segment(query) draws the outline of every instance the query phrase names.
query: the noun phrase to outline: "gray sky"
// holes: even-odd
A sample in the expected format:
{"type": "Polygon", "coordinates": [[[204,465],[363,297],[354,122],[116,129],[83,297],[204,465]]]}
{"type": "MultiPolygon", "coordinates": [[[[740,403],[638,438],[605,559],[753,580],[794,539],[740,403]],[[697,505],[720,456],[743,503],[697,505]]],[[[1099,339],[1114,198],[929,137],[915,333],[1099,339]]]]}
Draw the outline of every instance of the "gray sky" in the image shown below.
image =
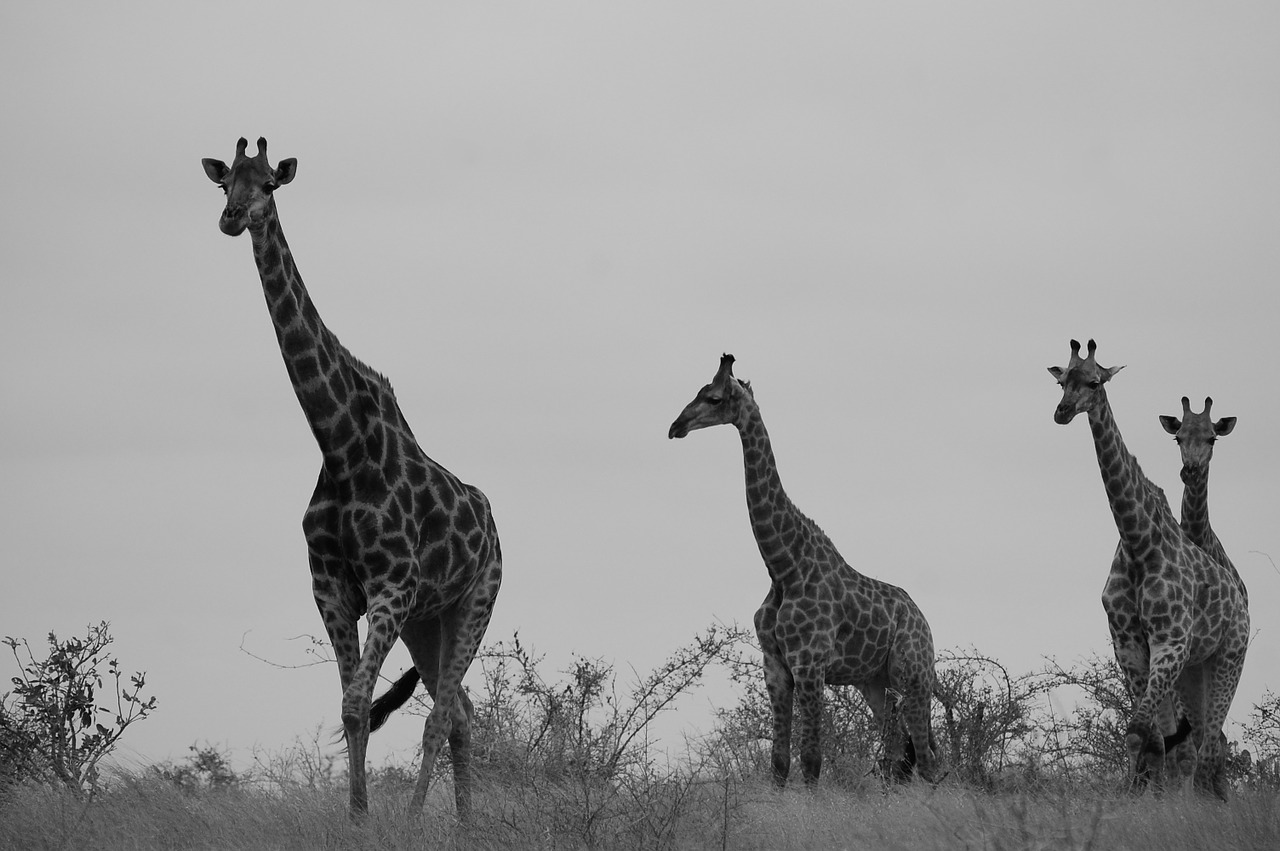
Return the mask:
{"type": "MultiPolygon", "coordinates": [[[[492,499],[507,566],[489,640],[521,634],[556,670],[579,654],[645,672],[715,619],[748,623],[768,584],[746,520],[739,441],[727,427],[668,442],[667,427],[728,351],[755,388],[788,491],[860,571],[905,586],[928,616],[939,648],[976,647],[1018,672],[1109,650],[1100,594],[1116,539],[1085,421],[1057,427],[1050,416],[1061,394],[1044,367],[1067,362],[1069,338],[1097,338],[1102,363],[1128,365],[1109,388],[1128,445],[1177,508],[1179,454],[1156,420],[1186,395],[1240,421],[1218,448],[1211,484],[1212,521],[1250,588],[1255,637],[1232,715],[1237,722],[1279,677],[1280,559],[1280,398],[1275,391],[1280,243],[1280,8],[1273,4],[407,3],[403,4],[149,4],[11,4],[0,16],[5,204],[1,205],[0,529],[5,545],[0,633],[38,640],[108,618],[123,665],[146,670],[160,710],[126,737],[126,760],[181,759],[196,740],[246,754],[339,721],[335,669],[278,670],[242,654],[240,645],[289,665],[306,661],[299,635],[319,634],[300,525],[320,459],[282,367],[246,236],[232,240],[216,229],[223,198],[199,167],[202,156],[231,160],[238,136],[269,138],[269,158],[298,157],[298,178],[278,194],[280,217],[306,283],[327,323],[354,353],[390,377],[424,450],[492,499]]],[[[407,718],[380,736],[372,757],[412,752],[421,722],[407,718]]],[[[724,695],[709,690],[688,701],[680,717],[692,729],[724,695]]]]}

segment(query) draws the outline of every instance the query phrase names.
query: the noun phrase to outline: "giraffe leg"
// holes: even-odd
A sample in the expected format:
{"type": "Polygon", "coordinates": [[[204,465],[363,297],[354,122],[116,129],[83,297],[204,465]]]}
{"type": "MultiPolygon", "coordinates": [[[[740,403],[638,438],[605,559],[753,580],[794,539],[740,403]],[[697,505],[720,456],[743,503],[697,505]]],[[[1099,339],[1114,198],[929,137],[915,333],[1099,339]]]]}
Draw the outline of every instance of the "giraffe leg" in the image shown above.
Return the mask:
{"type": "Polygon", "coordinates": [[[1195,775],[1195,786],[1197,790],[1226,801],[1228,797],[1228,787],[1226,775],[1226,739],[1223,726],[1242,671],[1244,655],[1242,651],[1222,653],[1206,662],[1203,691],[1205,708],[1203,741],[1199,745],[1200,758],[1195,775]]]}
{"type": "Polygon", "coordinates": [[[812,668],[808,668],[795,672],[794,701],[798,730],[797,738],[803,779],[807,786],[815,785],[820,777],[822,758],[820,742],[824,677],[821,672],[812,668]]]}
{"type": "MultiPolygon", "coordinates": [[[[1129,692],[1135,707],[1140,703],[1147,691],[1147,679],[1150,655],[1146,642],[1133,636],[1125,623],[1118,622],[1113,612],[1108,609],[1108,618],[1116,660],[1123,673],[1129,692]]],[[[1126,734],[1126,745],[1130,753],[1130,791],[1137,793],[1142,791],[1151,780],[1151,768],[1141,755],[1146,738],[1141,736],[1136,745],[1130,743],[1126,734]]]]}
{"type": "Polygon", "coordinates": [[[927,687],[917,687],[904,695],[900,703],[902,719],[908,731],[915,754],[915,768],[920,777],[929,783],[935,780],[935,759],[934,742],[931,730],[931,703],[932,689],[927,687]]]}
{"type": "MultiPolygon", "coordinates": [[[[451,725],[448,737],[454,781],[457,811],[460,820],[465,821],[469,816],[472,785],[470,772],[471,726],[474,710],[465,689],[460,689],[450,719],[451,725]]],[[[415,665],[433,701],[437,701],[440,664],[443,649],[442,624],[439,619],[433,618],[427,621],[406,624],[400,637],[409,649],[415,665]]]]}
{"type": "MultiPolygon", "coordinates": [[[[355,598],[360,594],[347,583],[345,562],[337,558],[329,558],[313,549],[310,553],[314,596],[336,659],[345,706],[345,695],[351,690],[360,661],[359,618],[360,604],[355,598]]],[[[344,723],[344,736],[347,740],[351,799],[351,815],[358,815],[366,811],[367,805],[362,760],[358,772],[350,753],[351,737],[344,723]]]]}
{"type": "Polygon", "coordinates": [[[1192,740],[1186,738],[1175,744],[1170,743],[1175,739],[1182,720],[1190,721],[1190,715],[1183,709],[1184,703],[1180,698],[1180,690],[1176,686],[1174,690],[1161,704],[1156,714],[1156,723],[1165,744],[1165,753],[1166,785],[1179,786],[1184,779],[1194,775],[1196,756],[1196,747],[1192,740]]]}
{"type": "Polygon", "coordinates": [[[1126,742],[1136,774],[1146,767],[1151,785],[1158,793],[1163,791],[1165,754],[1163,733],[1157,726],[1157,712],[1170,694],[1186,663],[1187,649],[1185,645],[1162,644],[1152,648],[1144,691],[1138,701],[1132,718],[1126,730],[1126,742]]]}
{"type": "Polygon", "coordinates": [[[470,813],[471,776],[470,771],[470,703],[461,690],[461,683],[474,658],[489,622],[501,579],[501,562],[495,557],[481,573],[471,594],[459,603],[455,609],[441,618],[439,670],[435,700],[424,726],[423,741],[423,760],[411,802],[411,809],[419,810],[425,802],[433,767],[445,740],[450,738],[455,780],[455,794],[461,819],[470,813]]]}
{"type": "Polygon", "coordinates": [[[367,791],[366,758],[369,733],[369,710],[378,675],[389,651],[397,639],[404,616],[405,601],[394,599],[390,601],[380,600],[371,605],[367,618],[368,630],[359,662],[352,680],[345,688],[342,704],[342,717],[348,752],[350,799],[351,813],[356,814],[367,812],[368,804],[367,791]]]}
{"type": "Polygon", "coordinates": [[[866,700],[882,743],[883,753],[879,768],[883,780],[887,783],[904,782],[910,778],[911,767],[907,762],[902,727],[896,707],[891,707],[885,686],[880,685],[859,685],[858,689],[866,700]]]}
{"type": "Polygon", "coordinates": [[[784,787],[790,770],[791,754],[791,740],[793,716],[794,681],[781,656],[765,650],[763,664],[766,690],[770,701],[773,727],[773,736],[771,752],[771,767],[773,781],[778,788],[784,787]]]}

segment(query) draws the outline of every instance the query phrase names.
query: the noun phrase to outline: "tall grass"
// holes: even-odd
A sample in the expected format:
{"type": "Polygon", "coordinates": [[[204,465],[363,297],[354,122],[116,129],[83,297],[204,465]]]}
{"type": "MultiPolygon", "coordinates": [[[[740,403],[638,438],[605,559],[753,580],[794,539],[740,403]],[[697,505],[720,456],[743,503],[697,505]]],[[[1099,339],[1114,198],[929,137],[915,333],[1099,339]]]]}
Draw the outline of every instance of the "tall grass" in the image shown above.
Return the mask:
{"type": "Polygon", "coordinates": [[[1186,790],[1136,797],[1124,792],[1127,770],[1118,721],[1126,716],[1122,689],[1109,659],[1017,678],[977,651],[944,658],[939,699],[943,712],[935,721],[946,776],[939,785],[885,786],[878,780],[882,739],[861,702],[839,692],[829,695],[823,730],[824,770],[818,788],[774,789],[770,777],[769,712],[748,638],[735,628],[714,627],[628,686],[618,684],[611,665],[578,655],[567,670],[548,675],[538,654],[515,637],[488,648],[481,657],[482,682],[475,694],[473,765],[476,781],[474,812],[468,824],[456,823],[447,761],[442,759],[425,809],[407,811],[417,773],[415,758],[371,768],[371,811],[358,821],[348,818],[343,761],[319,728],[279,753],[254,752],[252,768],[239,769],[214,747],[193,745],[186,761],[104,778],[81,790],[0,762],[0,851],[7,849],[646,849],[994,849],[1280,849],[1280,785],[1273,770],[1280,734],[1269,725],[1275,700],[1257,709],[1256,762],[1241,758],[1229,774],[1236,788],[1229,804],[1205,800],[1186,790]],[[743,696],[720,712],[716,730],[687,746],[676,765],[650,739],[651,723],[693,689],[710,664],[726,665],[743,696]],[[1080,686],[1089,698],[1080,709],[1042,719],[1034,709],[1047,687],[1080,686]]]}
{"type": "Polygon", "coordinates": [[[1272,790],[1242,790],[1227,805],[1180,792],[1163,798],[1118,796],[1102,791],[1063,789],[996,795],[957,786],[914,786],[856,791],[835,787],[775,789],[765,782],[736,783],[691,777],[639,790],[609,817],[592,821],[577,792],[544,787],[536,797],[492,778],[479,793],[473,822],[456,824],[445,783],[433,795],[422,814],[407,812],[410,791],[385,791],[373,799],[369,815],[355,822],[348,818],[343,788],[266,790],[252,788],[185,790],[154,775],[122,778],[89,799],[50,786],[26,785],[11,789],[0,806],[0,849],[273,849],[581,849],[985,849],[1223,849],[1274,849],[1280,846],[1280,794],[1272,790]]]}

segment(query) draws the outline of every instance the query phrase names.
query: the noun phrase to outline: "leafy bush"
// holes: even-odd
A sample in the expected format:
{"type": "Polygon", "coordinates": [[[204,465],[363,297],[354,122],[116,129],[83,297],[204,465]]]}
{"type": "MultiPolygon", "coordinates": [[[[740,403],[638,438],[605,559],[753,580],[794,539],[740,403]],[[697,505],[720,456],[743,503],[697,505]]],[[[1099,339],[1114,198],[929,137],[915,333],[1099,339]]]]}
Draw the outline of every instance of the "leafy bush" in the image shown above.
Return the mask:
{"type": "Polygon", "coordinates": [[[4,638],[19,666],[19,675],[11,680],[15,690],[5,694],[0,702],[0,749],[5,757],[0,779],[11,782],[26,779],[59,783],[81,794],[97,787],[99,762],[109,754],[129,725],[146,718],[156,707],[156,698],[141,698],[146,676],[139,671],[125,678],[117,660],[108,656],[107,647],[113,642],[107,621],[88,628],[87,637],[59,640],[52,631],[48,636],[48,656],[37,660],[26,639],[4,638]]]}
{"type": "Polygon", "coordinates": [[[226,754],[211,745],[201,746],[194,744],[189,747],[190,754],[184,763],[176,765],[166,763],[158,766],[152,766],[151,770],[156,776],[169,782],[185,793],[192,794],[204,791],[224,791],[238,787],[249,778],[234,771],[226,754]]]}

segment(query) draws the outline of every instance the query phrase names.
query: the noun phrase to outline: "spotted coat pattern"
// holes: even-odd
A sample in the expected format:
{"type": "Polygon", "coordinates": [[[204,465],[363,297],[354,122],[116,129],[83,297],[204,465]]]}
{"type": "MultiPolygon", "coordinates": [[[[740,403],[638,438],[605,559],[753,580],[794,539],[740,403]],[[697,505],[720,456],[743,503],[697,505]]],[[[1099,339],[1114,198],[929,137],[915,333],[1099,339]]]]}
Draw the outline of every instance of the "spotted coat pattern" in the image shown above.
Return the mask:
{"type": "Polygon", "coordinates": [[[886,774],[904,761],[903,725],[909,734],[920,775],[932,779],[935,763],[929,730],[930,700],[935,681],[933,640],[927,619],[905,590],[856,572],[842,557],[826,534],[791,502],[780,481],[770,440],[750,386],[732,376],[733,357],[725,354],[713,382],[703,387],[670,427],[670,438],[682,438],[693,430],[720,424],[734,424],[740,435],[744,457],[747,503],[751,526],[772,584],[754,622],[764,658],[765,679],[773,716],[772,772],[776,784],[783,786],[790,771],[793,717],[798,718],[796,736],[804,781],[811,784],[818,779],[821,767],[820,728],[824,685],[853,685],[864,695],[885,736],[886,774]]]}
{"type": "Polygon", "coordinates": [[[1086,360],[1079,357],[1080,344],[1072,340],[1069,366],[1048,368],[1064,391],[1053,418],[1060,424],[1069,423],[1078,413],[1087,413],[1105,489],[1125,554],[1115,561],[1102,596],[1116,655],[1135,695],[1136,705],[1125,735],[1135,779],[1146,771],[1159,788],[1164,777],[1164,744],[1158,722],[1161,706],[1175,693],[1192,727],[1192,740],[1199,755],[1194,782],[1198,789],[1226,798],[1221,731],[1242,671],[1249,634],[1249,615],[1241,584],[1191,540],[1174,517],[1161,490],[1148,480],[1124,444],[1105,392],[1105,385],[1121,368],[1101,368],[1095,360],[1096,345],[1091,339],[1086,360]]]}
{"type": "Polygon", "coordinates": [[[323,457],[318,481],[303,519],[315,600],[337,659],[343,695],[341,709],[349,760],[350,809],[354,814],[367,811],[366,759],[370,701],[382,663],[397,639],[403,641],[435,701],[423,733],[423,760],[413,798],[414,808],[422,806],[436,758],[447,737],[452,749],[457,810],[465,818],[470,807],[470,730],[472,707],[460,685],[486,629],[501,581],[500,547],[488,500],[479,489],[464,483],[424,453],[403,416],[388,380],[352,356],[322,321],[302,281],[282,232],[273,192],[294,178],[297,160],[282,160],[274,170],[267,164],[265,139],[259,139],[257,156],[246,156],[247,141],[241,138],[231,167],[211,158],[203,161],[206,173],[228,196],[219,227],[232,237],[249,230],[253,253],[287,373],[323,457]],[[367,635],[361,647],[358,630],[360,616],[367,617],[367,635]]]}

